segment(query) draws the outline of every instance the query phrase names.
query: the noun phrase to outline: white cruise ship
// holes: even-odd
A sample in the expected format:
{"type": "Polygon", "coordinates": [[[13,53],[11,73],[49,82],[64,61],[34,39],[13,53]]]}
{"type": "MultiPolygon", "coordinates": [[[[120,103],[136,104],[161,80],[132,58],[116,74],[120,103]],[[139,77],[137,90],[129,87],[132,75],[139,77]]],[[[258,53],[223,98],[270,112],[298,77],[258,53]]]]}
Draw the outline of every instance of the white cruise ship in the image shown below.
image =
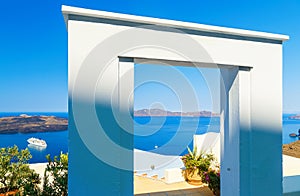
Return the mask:
{"type": "Polygon", "coordinates": [[[27,141],[28,143],[34,145],[42,147],[46,147],[47,145],[47,144],[44,140],[35,138],[31,137],[33,138],[29,138],[27,141]]]}

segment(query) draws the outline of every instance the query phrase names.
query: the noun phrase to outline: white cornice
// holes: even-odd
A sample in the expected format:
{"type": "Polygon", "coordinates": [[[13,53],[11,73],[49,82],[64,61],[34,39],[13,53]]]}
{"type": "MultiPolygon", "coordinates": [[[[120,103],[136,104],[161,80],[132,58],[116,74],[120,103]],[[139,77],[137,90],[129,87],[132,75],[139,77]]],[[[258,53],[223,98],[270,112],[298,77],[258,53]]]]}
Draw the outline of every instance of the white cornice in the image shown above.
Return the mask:
{"type": "Polygon", "coordinates": [[[141,23],[147,25],[157,25],[176,28],[192,30],[201,32],[205,32],[236,36],[254,38],[265,39],[279,41],[285,41],[289,39],[289,36],[285,35],[262,32],[247,30],[231,28],[199,24],[195,23],[178,21],[163,19],[148,17],[139,16],[124,14],[102,11],[94,10],[82,8],[68,6],[62,5],[62,11],[66,21],[69,20],[69,15],[80,16],[84,16],[94,18],[105,19],[109,19],[124,22],[141,23]]]}

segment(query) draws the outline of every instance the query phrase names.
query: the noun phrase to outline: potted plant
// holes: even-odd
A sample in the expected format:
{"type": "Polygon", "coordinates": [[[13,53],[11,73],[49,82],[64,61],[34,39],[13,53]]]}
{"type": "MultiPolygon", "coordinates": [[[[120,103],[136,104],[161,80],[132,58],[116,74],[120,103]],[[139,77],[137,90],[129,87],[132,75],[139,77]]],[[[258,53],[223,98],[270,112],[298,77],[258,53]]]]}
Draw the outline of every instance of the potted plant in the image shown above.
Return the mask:
{"type": "Polygon", "coordinates": [[[220,196],[220,170],[218,169],[212,169],[210,168],[207,172],[203,172],[202,176],[201,174],[202,180],[202,182],[206,183],[210,189],[214,194],[216,196],[220,196]]]}
{"type": "Polygon", "coordinates": [[[207,154],[200,152],[202,153],[197,153],[197,149],[195,146],[192,152],[188,146],[188,151],[189,153],[181,157],[182,160],[185,167],[184,174],[186,180],[189,184],[196,185],[201,185],[202,183],[202,179],[201,174],[204,172],[208,171],[209,167],[210,167],[211,163],[214,159],[213,155],[211,154],[207,154]]]}
{"type": "Polygon", "coordinates": [[[29,168],[28,160],[32,157],[28,149],[23,150],[19,151],[18,146],[3,148],[0,149],[0,195],[14,195],[18,194],[29,195],[39,195],[39,189],[37,186],[40,182],[39,175],[29,168]]]}

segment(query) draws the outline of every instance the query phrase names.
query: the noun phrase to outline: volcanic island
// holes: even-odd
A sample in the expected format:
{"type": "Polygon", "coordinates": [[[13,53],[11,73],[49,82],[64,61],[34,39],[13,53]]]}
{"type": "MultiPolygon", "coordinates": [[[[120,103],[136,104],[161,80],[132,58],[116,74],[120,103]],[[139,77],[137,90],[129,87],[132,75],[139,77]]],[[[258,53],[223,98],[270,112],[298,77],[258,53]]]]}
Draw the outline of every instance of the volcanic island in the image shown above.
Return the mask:
{"type": "Polygon", "coordinates": [[[32,116],[24,114],[19,115],[21,116],[14,116],[4,117],[0,118],[0,134],[26,133],[48,132],[60,131],[67,130],[68,128],[68,120],[69,119],[60,117],[52,116],[48,116],[38,115],[32,116]]]}

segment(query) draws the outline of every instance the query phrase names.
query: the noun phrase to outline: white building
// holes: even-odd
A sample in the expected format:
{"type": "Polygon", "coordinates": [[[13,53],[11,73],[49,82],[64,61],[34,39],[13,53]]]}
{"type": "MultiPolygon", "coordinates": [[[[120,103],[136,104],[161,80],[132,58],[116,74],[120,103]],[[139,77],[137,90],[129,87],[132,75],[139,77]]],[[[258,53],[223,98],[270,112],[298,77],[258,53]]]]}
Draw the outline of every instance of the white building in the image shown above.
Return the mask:
{"type": "Polygon", "coordinates": [[[289,36],[258,32],[160,19],[113,13],[63,6],[62,10],[65,18],[68,30],[69,64],[69,154],[69,195],[133,195],[133,128],[132,113],[133,107],[134,63],[163,63],[173,66],[180,65],[217,68],[221,69],[221,128],[221,194],[227,196],[247,195],[251,196],[268,195],[276,196],[283,194],[282,181],[282,88],[282,43],[287,40],[289,36]]]}

